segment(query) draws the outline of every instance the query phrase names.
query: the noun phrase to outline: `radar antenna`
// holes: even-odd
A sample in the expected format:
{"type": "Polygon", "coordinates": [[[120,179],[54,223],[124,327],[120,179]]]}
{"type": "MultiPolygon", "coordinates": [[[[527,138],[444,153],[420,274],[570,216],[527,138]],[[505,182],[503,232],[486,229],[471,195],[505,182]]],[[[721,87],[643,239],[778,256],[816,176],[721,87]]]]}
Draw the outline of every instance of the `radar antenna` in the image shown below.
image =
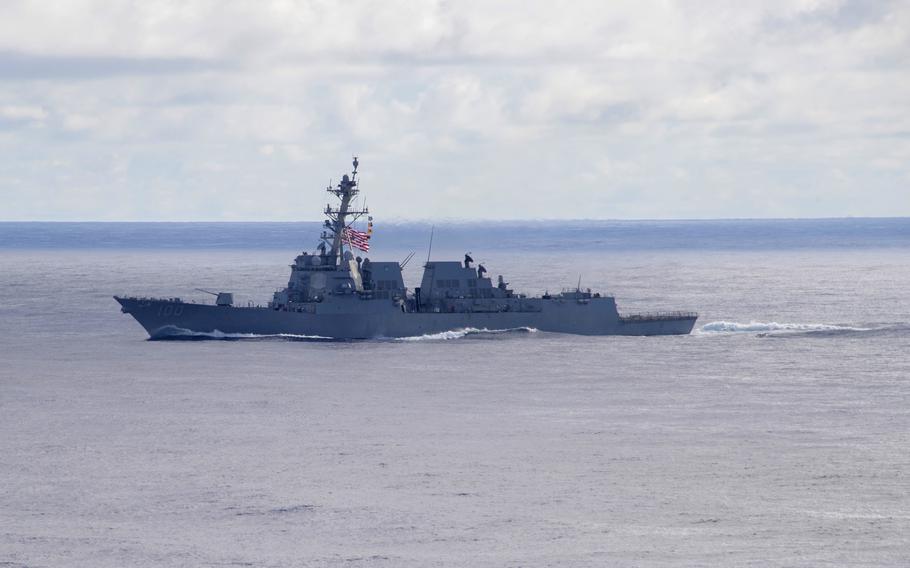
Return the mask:
{"type": "Polygon", "coordinates": [[[342,254],[345,241],[345,231],[349,224],[348,217],[358,218],[362,215],[369,213],[368,209],[352,209],[351,204],[359,192],[357,177],[359,162],[358,156],[354,156],[352,162],[353,168],[349,178],[346,173],[337,185],[333,186],[330,184],[326,191],[333,194],[341,201],[337,208],[327,205],[324,212],[327,218],[326,226],[320,238],[322,242],[320,246],[321,254],[326,257],[328,265],[337,265],[342,254]]]}

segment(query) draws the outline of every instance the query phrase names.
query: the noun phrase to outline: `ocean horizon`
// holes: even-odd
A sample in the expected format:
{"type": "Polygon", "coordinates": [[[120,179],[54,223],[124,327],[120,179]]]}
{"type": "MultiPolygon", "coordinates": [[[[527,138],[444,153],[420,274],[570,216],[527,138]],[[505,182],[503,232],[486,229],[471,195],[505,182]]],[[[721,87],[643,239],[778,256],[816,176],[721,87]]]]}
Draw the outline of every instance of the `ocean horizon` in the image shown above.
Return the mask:
{"type": "MultiPolygon", "coordinates": [[[[506,248],[524,250],[556,250],[572,246],[609,247],[622,250],[702,249],[706,250],[816,248],[889,248],[910,246],[910,217],[781,219],[643,220],[555,220],[430,222],[426,221],[374,222],[373,250],[427,247],[431,229],[434,233],[434,246],[446,248],[479,248],[493,244],[506,248]]],[[[100,221],[83,222],[61,221],[0,222],[0,248],[69,248],[142,248],[263,249],[314,248],[322,223],[310,221],[288,222],[229,221],[171,222],[100,221]]]]}

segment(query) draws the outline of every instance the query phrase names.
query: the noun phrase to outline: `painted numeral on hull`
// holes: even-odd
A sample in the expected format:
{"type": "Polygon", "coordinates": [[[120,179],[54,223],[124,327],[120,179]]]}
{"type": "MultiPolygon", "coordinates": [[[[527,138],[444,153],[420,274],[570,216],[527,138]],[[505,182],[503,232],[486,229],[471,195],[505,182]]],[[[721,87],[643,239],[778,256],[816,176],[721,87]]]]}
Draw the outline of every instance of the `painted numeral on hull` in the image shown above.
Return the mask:
{"type": "Polygon", "coordinates": [[[182,315],[183,311],[183,306],[161,305],[158,309],[157,315],[159,316],[172,316],[170,315],[178,316],[182,315]]]}

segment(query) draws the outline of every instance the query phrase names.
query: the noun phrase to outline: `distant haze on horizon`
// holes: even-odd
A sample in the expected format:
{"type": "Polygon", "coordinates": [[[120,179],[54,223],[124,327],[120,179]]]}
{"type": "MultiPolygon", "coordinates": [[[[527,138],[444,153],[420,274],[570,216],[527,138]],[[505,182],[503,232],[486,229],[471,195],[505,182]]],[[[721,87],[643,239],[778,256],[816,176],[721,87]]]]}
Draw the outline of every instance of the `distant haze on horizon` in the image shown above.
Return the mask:
{"type": "Polygon", "coordinates": [[[0,5],[0,221],[288,221],[317,219],[328,198],[322,188],[350,170],[351,155],[360,156],[363,198],[379,219],[668,219],[910,216],[910,1],[774,0],[759,2],[499,2],[160,2],[108,2],[80,0],[56,4],[15,0],[0,5]]]}

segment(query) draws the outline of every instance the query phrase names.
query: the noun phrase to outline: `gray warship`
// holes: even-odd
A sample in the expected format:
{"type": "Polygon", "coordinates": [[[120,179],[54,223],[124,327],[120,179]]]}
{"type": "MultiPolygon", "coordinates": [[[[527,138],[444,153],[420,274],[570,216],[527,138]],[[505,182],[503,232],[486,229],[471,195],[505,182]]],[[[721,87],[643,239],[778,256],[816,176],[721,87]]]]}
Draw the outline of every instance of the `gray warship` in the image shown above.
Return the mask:
{"type": "Polygon", "coordinates": [[[267,306],[235,306],[231,292],[214,292],[214,304],[189,302],[176,298],[130,297],[114,296],[122,311],[132,316],[148,333],[151,339],[246,336],[296,336],[337,339],[363,339],[417,337],[461,330],[507,330],[528,329],[569,334],[650,336],[690,334],[698,315],[691,312],[664,312],[620,315],[615,298],[579,287],[556,294],[533,297],[513,291],[500,275],[496,284],[486,274],[486,268],[467,255],[463,261],[430,261],[428,256],[419,288],[407,289],[401,272],[405,263],[372,261],[356,256],[354,251],[368,251],[372,227],[372,218],[367,232],[355,230],[353,224],[370,211],[351,205],[359,192],[357,177],[358,159],[354,157],[352,173],[326,189],[339,200],[336,207],[327,205],[319,246],[312,253],[304,252],[295,258],[287,287],[276,292],[267,306]]]}

